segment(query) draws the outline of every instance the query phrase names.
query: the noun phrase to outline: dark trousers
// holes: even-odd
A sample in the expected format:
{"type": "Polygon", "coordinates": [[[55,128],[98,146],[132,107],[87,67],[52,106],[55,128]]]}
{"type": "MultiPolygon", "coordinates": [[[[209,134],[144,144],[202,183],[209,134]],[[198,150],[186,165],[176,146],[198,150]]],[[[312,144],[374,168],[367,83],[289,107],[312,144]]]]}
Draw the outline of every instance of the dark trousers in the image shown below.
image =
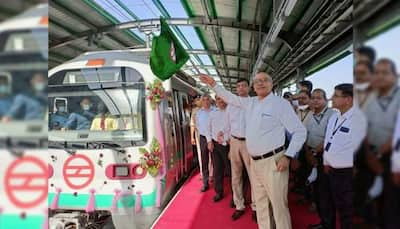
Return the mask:
{"type": "Polygon", "coordinates": [[[336,229],[336,211],[338,212],[340,219],[341,229],[347,229],[352,228],[353,206],[353,199],[352,168],[346,168],[344,169],[333,169],[327,174],[322,174],[320,181],[320,202],[319,204],[321,212],[321,223],[328,229],[336,229]]]}
{"type": "Polygon", "coordinates": [[[317,179],[311,184],[312,190],[312,196],[313,200],[315,203],[317,208],[317,212],[319,215],[321,219],[322,222],[323,218],[322,220],[321,206],[321,201],[320,192],[325,188],[320,186],[324,184],[321,181],[323,175],[324,177],[323,170],[323,165],[319,164],[317,167],[318,175],[317,174],[317,179]]]}
{"type": "Polygon", "coordinates": [[[387,176],[384,187],[383,198],[383,209],[384,227],[382,228],[389,229],[396,229],[400,228],[400,187],[394,185],[389,176],[387,176]]]}
{"type": "Polygon", "coordinates": [[[209,151],[207,147],[207,140],[205,136],[200,135],[200,141],[201,159],[202,173],[203,173],[202,177],[204,186],[208,186],[209,176],[209,167],[208,169],[209,161],[209,151]]]}
{"type": "Polygon", "coordinates": [[[229,166],[228,155],[229,150],[229,146],[224,146],[220,144],[213,140],[214,148],[214,152],[212,152],[212,157],[214,168],[214,188],[216,193],[221,195],[224,193],[223,186],[225,172],[229,166]]]}

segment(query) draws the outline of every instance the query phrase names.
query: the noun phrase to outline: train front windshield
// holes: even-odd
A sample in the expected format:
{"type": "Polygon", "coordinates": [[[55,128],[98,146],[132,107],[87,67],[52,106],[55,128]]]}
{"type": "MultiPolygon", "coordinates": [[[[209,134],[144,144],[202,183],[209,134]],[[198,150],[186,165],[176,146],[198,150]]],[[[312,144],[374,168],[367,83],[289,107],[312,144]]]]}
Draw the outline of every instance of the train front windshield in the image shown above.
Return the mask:
{"type": "Polygon", "coordinates": [[[110,67],[106,68],[94,68],[86,69],[66,70],[58,72],[49,78],[49,92],[48,96],[49,112],[49,139],[51,143],[58,142],[63,144],[74,143],[101,143],[124,144],[122,143],[136,144],[145,140],[145,131],[144,122],[145,88],[143,80],[139,72],[133,69],[124,67],[110,67]]]}
{"type": "Polygon", "coordinates": [[[48,60],[48,28],[32,28],[32,29],[0,31],[0,137],[1,141],[8,139],[17,140],[38,140],[42,141],[47,140],[47,130],[46,126],[47,120],[47,82],[48,60]]]}

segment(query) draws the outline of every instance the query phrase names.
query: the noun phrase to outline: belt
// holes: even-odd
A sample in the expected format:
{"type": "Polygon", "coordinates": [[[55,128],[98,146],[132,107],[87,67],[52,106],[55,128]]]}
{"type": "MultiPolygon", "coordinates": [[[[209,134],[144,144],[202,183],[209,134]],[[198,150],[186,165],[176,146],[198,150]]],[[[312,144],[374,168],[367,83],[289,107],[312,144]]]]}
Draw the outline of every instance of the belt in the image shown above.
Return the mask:
{"type": "Polygon", "coordinates": [[[231,135],[232,137],[240,141],[245,141],[246,139],[247,138],[241,137],[237,137],[233,135],[231,135]]]}
{"type": "Polygon", "coordinates": [[[279,153],[285,149],[285,148],[286,147],[283,146],[279,147],[271,151],[260,156],[252,156],[253,160],[258,160],[267,158],[272,156],[278,153],[279,153]]]}

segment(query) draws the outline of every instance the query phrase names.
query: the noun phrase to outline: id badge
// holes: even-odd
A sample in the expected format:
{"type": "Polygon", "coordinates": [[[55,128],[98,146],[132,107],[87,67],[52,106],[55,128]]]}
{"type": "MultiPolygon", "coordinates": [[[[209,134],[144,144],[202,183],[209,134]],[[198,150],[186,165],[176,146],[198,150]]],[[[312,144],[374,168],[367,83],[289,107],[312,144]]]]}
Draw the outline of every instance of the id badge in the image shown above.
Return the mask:
{"type": "Polygon", "coordinates": [[[331,145],[331,144],[329,141],[325,147],[325,151],[327,151],[328,152],[331,145]]]}

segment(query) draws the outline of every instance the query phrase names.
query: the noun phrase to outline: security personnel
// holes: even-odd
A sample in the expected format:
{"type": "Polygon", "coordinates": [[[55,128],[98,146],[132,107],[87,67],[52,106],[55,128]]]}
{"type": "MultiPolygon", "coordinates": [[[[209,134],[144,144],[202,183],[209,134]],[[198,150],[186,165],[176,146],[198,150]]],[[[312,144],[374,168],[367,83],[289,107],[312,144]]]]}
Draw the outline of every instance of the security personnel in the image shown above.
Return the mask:
{"type": "Polygon", "coordinates": [[[288,101],[271,93],[273,84],[272,78],[266,72],[259,72],[254,78],[254,88],[257,96],[245,98],[234,95],[221,86],[216,84],[214,79],[208,75],[200,74],[200,80],[213,88],[213,90],[229,104],[241,107],[245,110],[246,129],[245,134],[247,149],[252,158],[250,164],[253,187],[256,200],[257,218],[260,229],[265,229],[270,228],[271,223],[269,205],[271,202],[274,219],[276,224],[276,228],[280,228],[291,229],[291,220],[287,201],[289,175],[288,168],[290,160],[300,149],[304,144],[306,137],[306,129],[296,115],[288,101]],[[292,139],[286,151],[284,146],[285,140],[285,129],[291,133],[292,139]]]}
{"type": "Polygon", "coordinates": [[[367,124],[366,118],[357,106],[353,106],[353,88],[352,84],[340,84],[335,87],[334,95],[332,97],[332,106],[340,111],[332,115],[328,123],[324,143],[323,161],[324,167],[324,172],[327,176],[327,182],[324,186],[327,190],[321,190],[320,194],[322,197],[321,205],[324,213],[331,213],[324,216],[327,223],[324,228],[332,229],[336,228],[336,212],[339,213],[341,228],[344,229],[352,228],[353,206],[353,158],[355,154],[366,134],[367,124]]]}
{"type": "Polygon", "coordinates": [[[228,143],[230,134],[228,129],[226,128],[227,124],[226,115],[226,104],[221,98],[216,96],[216,104],[218,109],[211,111],[208,121],[206,140],[207,138],[208,149],[211,154],[213,162],[214,168],[214,187],[216,194],[214,198],[214,202],[218,202],[223,198],[224,192],[223,186],[224,176],[226,168],[230,168],[228,158],[229,147],[228,143]]]}
{"type": "Polygon", "coordinates": [[[208,133],[207,128],[210,114],[213,109],[211,106],[211,99],[210,95],[206,94],[204,94],[201,99],[202,99],[202,108],[197,112],[196,117],[196,127],[199,133],[200,137],[201,162],[202,170],[203,174],[202,176],[203,182],[203,186],[200,191],[203,192],[207,191],[209,188],[209,181],[210,171],[209,164],[210,152],[208,148],[208,145],[206,137],[208,133]]]}
{"type": "Polygon", "coordinates": [[[322,179],[327,180],[324,176],[322,160],[323,146],[328,121],[332,115],[335,111],[327,106],[327,99],[326,92],[321,89],[315,89],[312,93],[311,98],[311,102],[315,110],[310,119],[306,124],[307,134],[307,140],[304,146],[305,151],[305,155],[308,163],[312,168],[311,172],[308,176],[307,182],[313,186],[313,201],[315,201],[319,215],[321,220],[320,224],[310,225],[309,228],[323,228],[323,225],[326,225],[324,216],[321,212],[320,202],[320,195],[319,197],[320,190],[323,190],[325,184],[321,181],[322,179]]]}
{"type": "MultiPolygon", "coordinates": [[[[245,202],[243,186],[244,176],[243,169],[247,170],[248,175],[250,171],[250,155],[247,150],[245,135],[245,110],[239,107],[232,105],[228,105],[226,114],[228,122],[228,128],[231,134],[230,143],[230,149],[229,156],[231,164],[232,186],[233,198],[236,209],[232,216],[232,220],[236,220],[244,214],[245,206],[245,202]]],[[[249,89],[249,82],[245,79],[239,79],[236,84],[237,95],[246,98],[248,97],[249,89]]],[[[253,220],[256,220],[256,212],[253,189],[251,187],[251,194],[252,202],[251,207],[253,211],[253,220]]],[[[251,178],[250,174],[248,178],[251,178]]]]}

